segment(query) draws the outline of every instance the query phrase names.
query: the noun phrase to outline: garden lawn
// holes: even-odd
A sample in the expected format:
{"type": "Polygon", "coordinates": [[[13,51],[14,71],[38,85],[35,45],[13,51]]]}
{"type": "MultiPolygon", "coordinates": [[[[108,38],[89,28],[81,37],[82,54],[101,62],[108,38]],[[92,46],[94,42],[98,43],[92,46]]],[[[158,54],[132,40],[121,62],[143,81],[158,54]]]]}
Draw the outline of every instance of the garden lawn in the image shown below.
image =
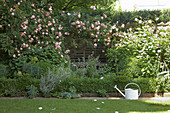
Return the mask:
{"type": "Polygon", "coordinates": [[[116,113],[114,112],[118,111],[118,113],[132,113],[147,112],[152,113],[150,112],[159,113],[170,113],[170,101],[146,100],[96,100],[98,101],[91,100],[73,99],[75,100],[65,99],[0,99],[0,113],[116,113]],[[42,110],[37,109],[42,106],[42,110]]]}

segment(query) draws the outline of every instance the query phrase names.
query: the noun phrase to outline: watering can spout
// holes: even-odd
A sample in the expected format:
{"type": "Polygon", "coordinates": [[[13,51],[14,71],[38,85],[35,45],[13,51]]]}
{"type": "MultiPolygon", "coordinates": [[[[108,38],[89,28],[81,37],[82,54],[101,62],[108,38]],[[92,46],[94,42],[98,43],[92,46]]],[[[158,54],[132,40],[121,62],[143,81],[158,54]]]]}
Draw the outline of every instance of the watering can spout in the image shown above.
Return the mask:
{"type": "Polygon", "coordinates": [[[119,91],[120,94],[121,92],[122,96],[126,97],[125,96],[125,94],[123,94],[117,87],[117,85],[115,85],[114,88],[119,91]]]}

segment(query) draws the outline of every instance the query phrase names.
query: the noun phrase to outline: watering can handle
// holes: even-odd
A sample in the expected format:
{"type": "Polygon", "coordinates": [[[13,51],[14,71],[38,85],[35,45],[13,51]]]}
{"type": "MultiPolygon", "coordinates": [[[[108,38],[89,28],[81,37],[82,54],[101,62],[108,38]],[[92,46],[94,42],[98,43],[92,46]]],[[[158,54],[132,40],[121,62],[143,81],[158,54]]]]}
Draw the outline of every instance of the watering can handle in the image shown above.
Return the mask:
{"type": "Polygon", "coordinates": [[[127,86],[131,84],[136,85],[139,89],[139,95],[138,96],[142,95],[141,94],[141,90],[139,86],[140,85],[138,85],[135,83],[129,83],[125,86],[125,90],[127,86]]]}

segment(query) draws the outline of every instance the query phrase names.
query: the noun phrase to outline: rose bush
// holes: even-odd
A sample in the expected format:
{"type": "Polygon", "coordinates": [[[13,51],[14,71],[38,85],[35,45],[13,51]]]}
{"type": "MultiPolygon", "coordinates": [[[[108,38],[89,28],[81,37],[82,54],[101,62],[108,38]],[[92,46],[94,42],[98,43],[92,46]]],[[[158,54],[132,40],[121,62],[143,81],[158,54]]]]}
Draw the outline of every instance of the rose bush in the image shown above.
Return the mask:
{"type": "MultiPolygon", "coordinates": [[[[1,7],[3,12],[0,19],[0,29],[4,32],[0,34],[1,38],[0,42],[2,47],[0,48],[6,52],[9,57],[9,65],[11,69],[16,71],[21,70],[21,67],[24,62],[29,62],[32,58],[36,57],[40,61],[42,61],[57,65],[56,64],[67,61],[67,55],[70,51],[70,49],[74,48],[78,48],[77,42],[85,42],[85,40],[93,40],[94,47],[97,47],[97,43],[101,41],[105,36],[109,35],[108,30],[110,27],[104,20],[108,16],[104,14],[100,15],[97,15],[94,17],[86,13],[78,12],[70,12],[60,11],[54,12],[52,6],[50,5],[43,8],[32,2],[31,1],[21,0],[19,2],[11,1],[1,1],[1,7]]],[[[108,46],[110,42],[106,39],[107,44],[108,46]]],[[[95,7],[93,5],[92,10],[95,10],[95,7]]]]}
{"type": "MultiPolygon", "coordinates": [[[[157,64],[161,67],[165,61],[169,68],[169,36],[166,29],[158,29],[156,33],[153,29],[154,24],[151,20],[144,22],[136,18],[137,23],[135,28],[131,28],[127,31],[123,32],[125,25],[118,27],[118,23],[111,25],[104,19],[107,19],[107,15],[103,13],[92,14],[96,9],[92,5],[92,11],[87,13],[88,12],[76,11],[78,12],[53,11],[53,7],[50,4],[44,7],[36,3],[30,2],[32,1],[20,0],[19,2],[6,0],[0,2],[2,12],[0,15],[0,32],[1,30],[0,38],[1,50],[5,51],[9,59],[8,59],[10,68],[14,71],[20,71],[23,63],[31,61],[32,58],[36,58],[40,61],[47,62],[56,65],[63,62],[67,63],[68,57],[68,53],[72,50],[81,48],[81,43],[91,42],[95,48],[100,43],[104,44],[104,48],[106,51],[102,50],[103,54],[107,53],[106,54],[108,58],[108,64],[112,67],[112,71],[116,72],[120,72],[121,70],[125,70],[131,66],[127,66],[134,57],[138,58],[138,61],[143,62],[141,66],[141,70],[144,77],[151,77],[155,76],[155,70],[160,70],[156,72],[161,72],[160,68],[158,68],[157,64]]],[[[165,67],[164,70],[168,70],[165,67]]]]}

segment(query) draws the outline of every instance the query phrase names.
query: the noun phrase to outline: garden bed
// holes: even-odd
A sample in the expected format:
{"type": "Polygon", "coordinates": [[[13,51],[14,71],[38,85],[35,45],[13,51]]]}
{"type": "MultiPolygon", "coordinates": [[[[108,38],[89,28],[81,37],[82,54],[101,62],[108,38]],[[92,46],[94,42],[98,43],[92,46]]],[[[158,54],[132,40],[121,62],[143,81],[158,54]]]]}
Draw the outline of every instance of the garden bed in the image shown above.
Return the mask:
{"type": "MultiPolygon", "coordinates": [[[[99,97],[101,96],[97,93],[77,93],[81,95],[81,97],[99,97]]],[[[139,96],[142,97],[155,97],[156,96],[156,93],[143,93],[139,96]]],[[[108,97],[124,97],[119,93],[106,93],[110,96],[108,97]]],[[[170,93],[166,93],[165,92],[164,97],[170,97],[170,93]],[[168,94],[169,94],[169,95],[168,96],[168,94]]],[[[157,95],[160,96],[162,96],[162,93],[158,93],[157,95]]]]}

